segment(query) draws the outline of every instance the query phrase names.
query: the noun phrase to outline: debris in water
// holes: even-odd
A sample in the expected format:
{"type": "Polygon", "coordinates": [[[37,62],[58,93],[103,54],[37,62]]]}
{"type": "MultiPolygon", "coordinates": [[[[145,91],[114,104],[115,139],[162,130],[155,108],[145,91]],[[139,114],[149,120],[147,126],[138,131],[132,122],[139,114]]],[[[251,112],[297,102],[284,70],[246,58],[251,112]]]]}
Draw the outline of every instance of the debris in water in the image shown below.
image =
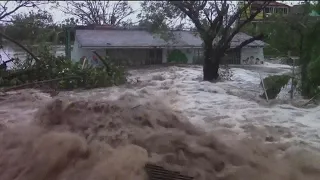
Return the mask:
{"type": "Polygon", "coordinates": [[[166,169],[160,166],[155,165],[151,164],[146,164],[145,168],[149,177],[149,180],[192,180],[193,178],[194,177],[184,176],[186,175],[181,175],[179,172],[175,171],[166,170],[166,169]]]}

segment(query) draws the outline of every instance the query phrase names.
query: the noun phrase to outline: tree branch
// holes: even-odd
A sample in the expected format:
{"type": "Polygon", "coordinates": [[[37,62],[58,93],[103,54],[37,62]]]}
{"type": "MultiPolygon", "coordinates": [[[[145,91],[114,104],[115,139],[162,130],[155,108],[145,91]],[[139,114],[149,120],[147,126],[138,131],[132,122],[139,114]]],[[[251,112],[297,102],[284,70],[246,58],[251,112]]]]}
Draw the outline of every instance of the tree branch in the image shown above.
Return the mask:
{"type": "MultiPolygon", "coordinates": [[[[192,6],[185,6],[187,5],[182,3],[184,2],[180,1],[177,1],[169,0],[170,4],[171,3],[179,9],[189,17],[195,25],[202,37],[203,37],[204,33],[205,35],[205,30],[200,21],[199,17],[199,13],[195,11],[194,10],[192,6]]],[[[203,1],[203,4],[199,7],[204,7],[206,5],[207,1],[203,1]]],[[[197,8],[198,10],[200,9],[198,8],[197,8]]]]}
{"type": "Polygon", "coordinates": [[[259,40],[263,40],[265,36],[263,35],[265,34],[260,34],[244,41],[239,45],[237,47],[230,49],[230,48],[226,51],[235,50],[239,50],[245,46],[253,42],[254,41],[259,40]]]}
{"type": "MultiPolygon", "coordinates": [[[[238,26],[235,29],[224,43],[223,47],[226,48],[227,48],[229,44],[232,40],[235,35],[240,31],[242,27],[253,20],[270,2],[269,1],[265,1],[267,2],[263,2],[265,3],[259,7],[255,13],[251,14],[249,18],[244,21],[238,26]]],[[[240,12],[239,16],[241,14],[240,12]]]]}
{"type": "Polygon", "coordinates": [[[0,31],[0,36],[1,36],[6,39],[12,42],[21,48],[29,54],[36,62],[40,62],[40,61],[37,57],[36,55],[35,55],[29,50],[21,44],[10,37],[6,35],[1,32],[0,31]]]}

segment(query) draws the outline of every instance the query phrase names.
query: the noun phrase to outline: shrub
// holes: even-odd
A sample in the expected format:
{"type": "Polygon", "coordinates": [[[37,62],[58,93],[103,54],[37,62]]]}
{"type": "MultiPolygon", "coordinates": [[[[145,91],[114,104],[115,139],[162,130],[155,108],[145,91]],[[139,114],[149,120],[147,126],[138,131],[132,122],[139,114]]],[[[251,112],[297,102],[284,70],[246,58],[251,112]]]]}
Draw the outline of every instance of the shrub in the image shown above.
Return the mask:
{"type": "MultiPolygon", "coordinates": [[[[289,81],[291,77],[288,75],[271,75],[273,76],[269,76],[263,79],[264,84],[267,94],[268,98],[271,99],[275,99],[280,92],[283,87],[288,84],[288,80],[289,81]]],[[[265,98],[265,93],[264,93],[260,96],[263,98],[265,98]]],[[[262,85],[262,81],[260,84],[262,85]]]]}
{"type": "Polygon", "coordinates": [[[123,67],[113,65],[106,57],[106,65],[102,66],[95,66],[88,64],[83,68],[79,62],[73,62],[69,60],[62,56],[56,57],[51,53],[48,47],[45,46],[40,49],[38,56],[41,62],[35,62],[28,56],[25,61],[19,61],[15,62],[15,66],[14,70],[1,73],[0,85],[1,87],[18,85],[32,82],[41,81],[60,78],[73,77],[75,78],[58,80],[57,84],[55,82],[55,87],[62,90],[69,90],[77,88],[92,88],[105,87],[114,85],[118,85],[126,81],[125,71],[123,67]]]}
{"type": "Polygon", "coordinates": [[[320,90],[319,91],[320,81],[320,55],[318,58],[313,61],[311,61],[308,65],[307,69],[308,81],[307,83],[310,88],[309,89],[310,92],[308,92],[309,96],[312,97],[318,94],[319,94],[320,90]]]}

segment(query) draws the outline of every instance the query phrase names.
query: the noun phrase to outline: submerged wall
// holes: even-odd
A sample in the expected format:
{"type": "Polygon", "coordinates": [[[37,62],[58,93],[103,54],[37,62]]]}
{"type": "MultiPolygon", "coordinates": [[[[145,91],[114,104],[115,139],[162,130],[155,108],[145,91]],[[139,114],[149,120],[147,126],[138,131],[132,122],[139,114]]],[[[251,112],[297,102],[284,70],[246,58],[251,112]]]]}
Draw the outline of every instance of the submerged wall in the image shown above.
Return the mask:
{"type": "Polygon", "coordinates": [[[95,64],[100,64],[99,60],[98,59],[94,54],[92,51],[94,50],[95,51],[101,56],[104,57],[106,56],[106,51],[103,49],[84,48],[80,48],[78,42],[76,41],[75,40],[73,48],[71,52],[71,57],[72,61],[76,62],[81,60],[85,57],[90,63],[95,64]]]}
{"type": "Polygon", "coordinates": [[[241,49],[241,64],[262,64],[264,60],[264,56],[263,49],[262,47],[246,47],[241,49]]]}

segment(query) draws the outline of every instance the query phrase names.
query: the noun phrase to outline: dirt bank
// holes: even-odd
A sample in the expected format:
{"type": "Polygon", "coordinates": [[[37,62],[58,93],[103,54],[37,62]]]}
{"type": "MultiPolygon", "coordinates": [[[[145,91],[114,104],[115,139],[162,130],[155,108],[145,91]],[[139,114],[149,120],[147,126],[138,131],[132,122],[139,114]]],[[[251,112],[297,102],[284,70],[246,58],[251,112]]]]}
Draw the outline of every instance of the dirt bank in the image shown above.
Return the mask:
{"type": "Polygon", "coordinates": [[[67,98],[54,100],[39,110],[30,125],[18,126],[3,128],[0,133],[0,180],[54,180],[88,180],[120,179],[138,180],[147,179],[143,167],[146,162],[152,162],[173,170],[178,170],[185,174],[192,176],[197,180],[212,180],[216,179],[231,180],[314,180],[320,176],[319,157],[310,152],[305,152],[289,145],[272,143],[267,144],[247,139],[240,141],[227,141],[221,142],[218,135],[205,133],[201,130],[196,128],[180,115],[173,112],[160,102],[155,100],[137,106],[135,97],[126,95],[115,101],[88,101],[67,99],[67,98]]]}

